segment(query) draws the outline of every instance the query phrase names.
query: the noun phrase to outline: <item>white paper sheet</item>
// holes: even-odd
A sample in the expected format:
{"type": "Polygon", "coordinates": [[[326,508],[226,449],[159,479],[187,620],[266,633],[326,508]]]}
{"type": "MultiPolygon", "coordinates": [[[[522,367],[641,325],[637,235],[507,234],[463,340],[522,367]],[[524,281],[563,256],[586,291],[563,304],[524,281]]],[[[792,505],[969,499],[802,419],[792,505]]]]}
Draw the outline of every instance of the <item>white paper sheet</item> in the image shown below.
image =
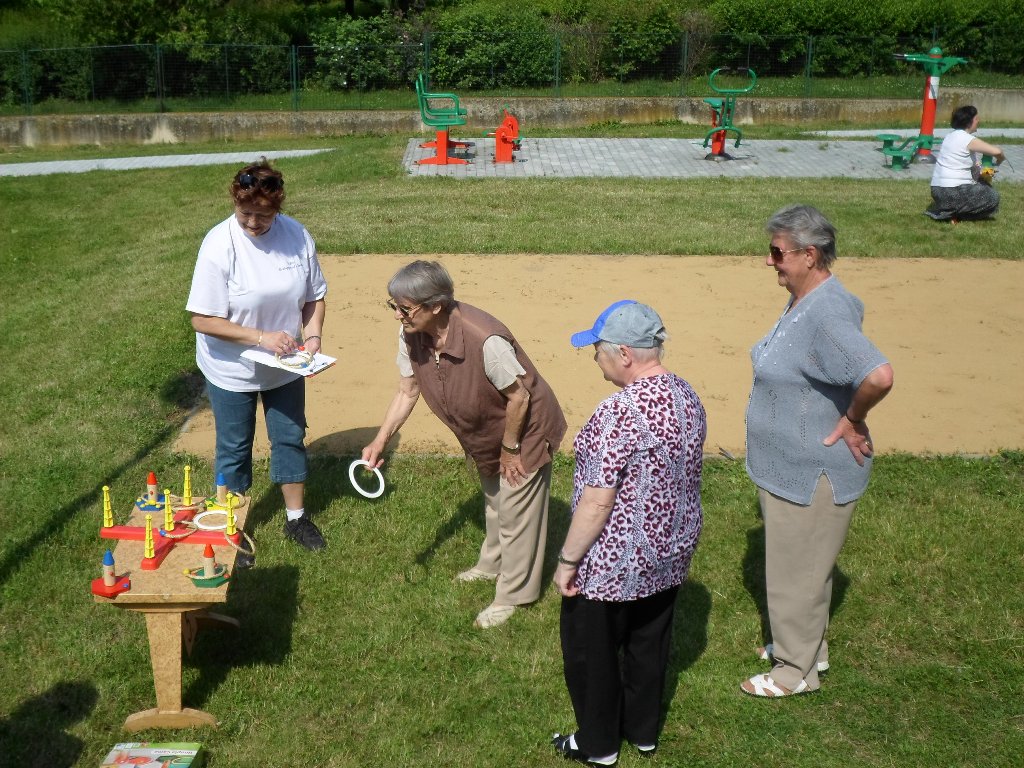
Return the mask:
{"type": "Polygon", "coordinates": [[[242,352],[242,357],[260,364],[292,371],[306,377],[311,377],[336,364],[336,358],[325,355],[319,352],[315,354],[311,363],[302,367],[295,367],[282,364],[275,354],[266,351],[258,348],[251,348],[242,352]]]}

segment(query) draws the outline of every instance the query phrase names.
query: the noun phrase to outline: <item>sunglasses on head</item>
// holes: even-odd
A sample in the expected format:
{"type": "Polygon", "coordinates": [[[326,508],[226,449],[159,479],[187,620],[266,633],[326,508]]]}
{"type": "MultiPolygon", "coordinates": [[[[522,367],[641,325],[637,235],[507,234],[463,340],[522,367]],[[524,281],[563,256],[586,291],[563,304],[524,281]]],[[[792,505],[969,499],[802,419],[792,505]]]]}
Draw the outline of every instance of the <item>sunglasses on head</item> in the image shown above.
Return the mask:
{"type": "Polygon", "coordinates": [[[238,176],[237,181],[241,189],[245,190],[249,190],[257,186],[267,192],[276,192],[283,188],[283,179],[276,176],[267,176],[261,177],[252,173],[243,173],[238,176]]]}

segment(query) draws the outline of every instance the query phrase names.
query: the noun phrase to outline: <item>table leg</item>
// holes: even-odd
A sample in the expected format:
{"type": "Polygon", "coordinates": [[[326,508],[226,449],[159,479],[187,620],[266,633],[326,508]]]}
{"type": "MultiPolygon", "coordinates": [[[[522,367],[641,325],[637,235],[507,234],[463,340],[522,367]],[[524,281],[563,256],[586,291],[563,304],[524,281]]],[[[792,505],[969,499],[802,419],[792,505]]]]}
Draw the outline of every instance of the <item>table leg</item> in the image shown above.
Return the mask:
{"type": "Polygon", "coordinates": [[[210,725],[216,726],[216,718],[205,712],[193,709],[183,709],[181,705],[182,638],[183,610],[146,611],[145,616],[150,649],[151,664],[158,707],[131,715],[125,721],[124,728],[128,731],[135,731],[147,728],[173,728],[210,725]]]}

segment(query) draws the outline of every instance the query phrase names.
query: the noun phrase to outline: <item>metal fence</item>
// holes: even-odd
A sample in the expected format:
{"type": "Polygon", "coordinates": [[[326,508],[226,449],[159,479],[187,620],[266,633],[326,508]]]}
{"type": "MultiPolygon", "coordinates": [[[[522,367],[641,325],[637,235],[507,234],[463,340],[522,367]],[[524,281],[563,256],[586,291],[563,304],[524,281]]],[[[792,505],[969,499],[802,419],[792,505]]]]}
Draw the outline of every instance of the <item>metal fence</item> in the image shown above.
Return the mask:
{"type": "MultiPolygon", "coordinates": [[[[420,69],[432,76],[434,88],[496,96],[709,96],[708,73],[722,66],[739,70],[736,83],[746,82],[748,68],[758,73],[758,96],[918,98],[923,78],[922,67],[897,60],[895,53],[920,53],[943,43],[938,37],[911,40],[888,37],[694,35],[681,31],[676,40],[643,57],[603,35],[577,30],[554,30],[537,44],[540,52],[527,73],[522,63],[500,55],[467,57],[441,36],[389,46],[342,48],[296,46],[218,45],[167,46],[144,45],[0,51],[0,114],[257,110],[410,109],[417,107],[411,84],[420,69]],[[471,73],[463,62],[472,57],[471,73]]],[[[1010,87],[1024,87],[1024,66],[1000,60],[1001,51],[984,45],[947,77],[991,78],[1010,87]]]]}

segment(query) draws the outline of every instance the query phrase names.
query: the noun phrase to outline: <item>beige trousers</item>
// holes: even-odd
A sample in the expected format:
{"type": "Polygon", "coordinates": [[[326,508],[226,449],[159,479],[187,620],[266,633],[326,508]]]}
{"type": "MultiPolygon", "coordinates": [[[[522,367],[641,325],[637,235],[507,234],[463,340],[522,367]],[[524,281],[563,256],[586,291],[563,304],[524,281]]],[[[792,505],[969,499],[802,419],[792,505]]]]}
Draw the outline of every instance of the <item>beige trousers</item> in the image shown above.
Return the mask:
{"type": "Polygon", "coordinates": [[[765,565],[767,602],[775,665],[771,674],[777,683],[789,689],[797,687],[803,678],[813,691],[819,687],[817,662],[828,662],[828,648],[825,640],[832,592],[832,573],[847,534],[856,502],[839,505],[834,504],[831,482],[823,474],[819,479],[810,506],[797,505],[759,488],[759,499],[765,526],[765,565]]]}
{"type": "Polygon", "coordinates": [[[551,462],[527,476],[524,482],[514,488],[499,476],[481,477],[485,509],[485,536],[476,566],[481,571],[498,574],[494,604],[502,605],[520,605],[536,601],[540,595],[547,528],[551,475],[551,462]]]}

